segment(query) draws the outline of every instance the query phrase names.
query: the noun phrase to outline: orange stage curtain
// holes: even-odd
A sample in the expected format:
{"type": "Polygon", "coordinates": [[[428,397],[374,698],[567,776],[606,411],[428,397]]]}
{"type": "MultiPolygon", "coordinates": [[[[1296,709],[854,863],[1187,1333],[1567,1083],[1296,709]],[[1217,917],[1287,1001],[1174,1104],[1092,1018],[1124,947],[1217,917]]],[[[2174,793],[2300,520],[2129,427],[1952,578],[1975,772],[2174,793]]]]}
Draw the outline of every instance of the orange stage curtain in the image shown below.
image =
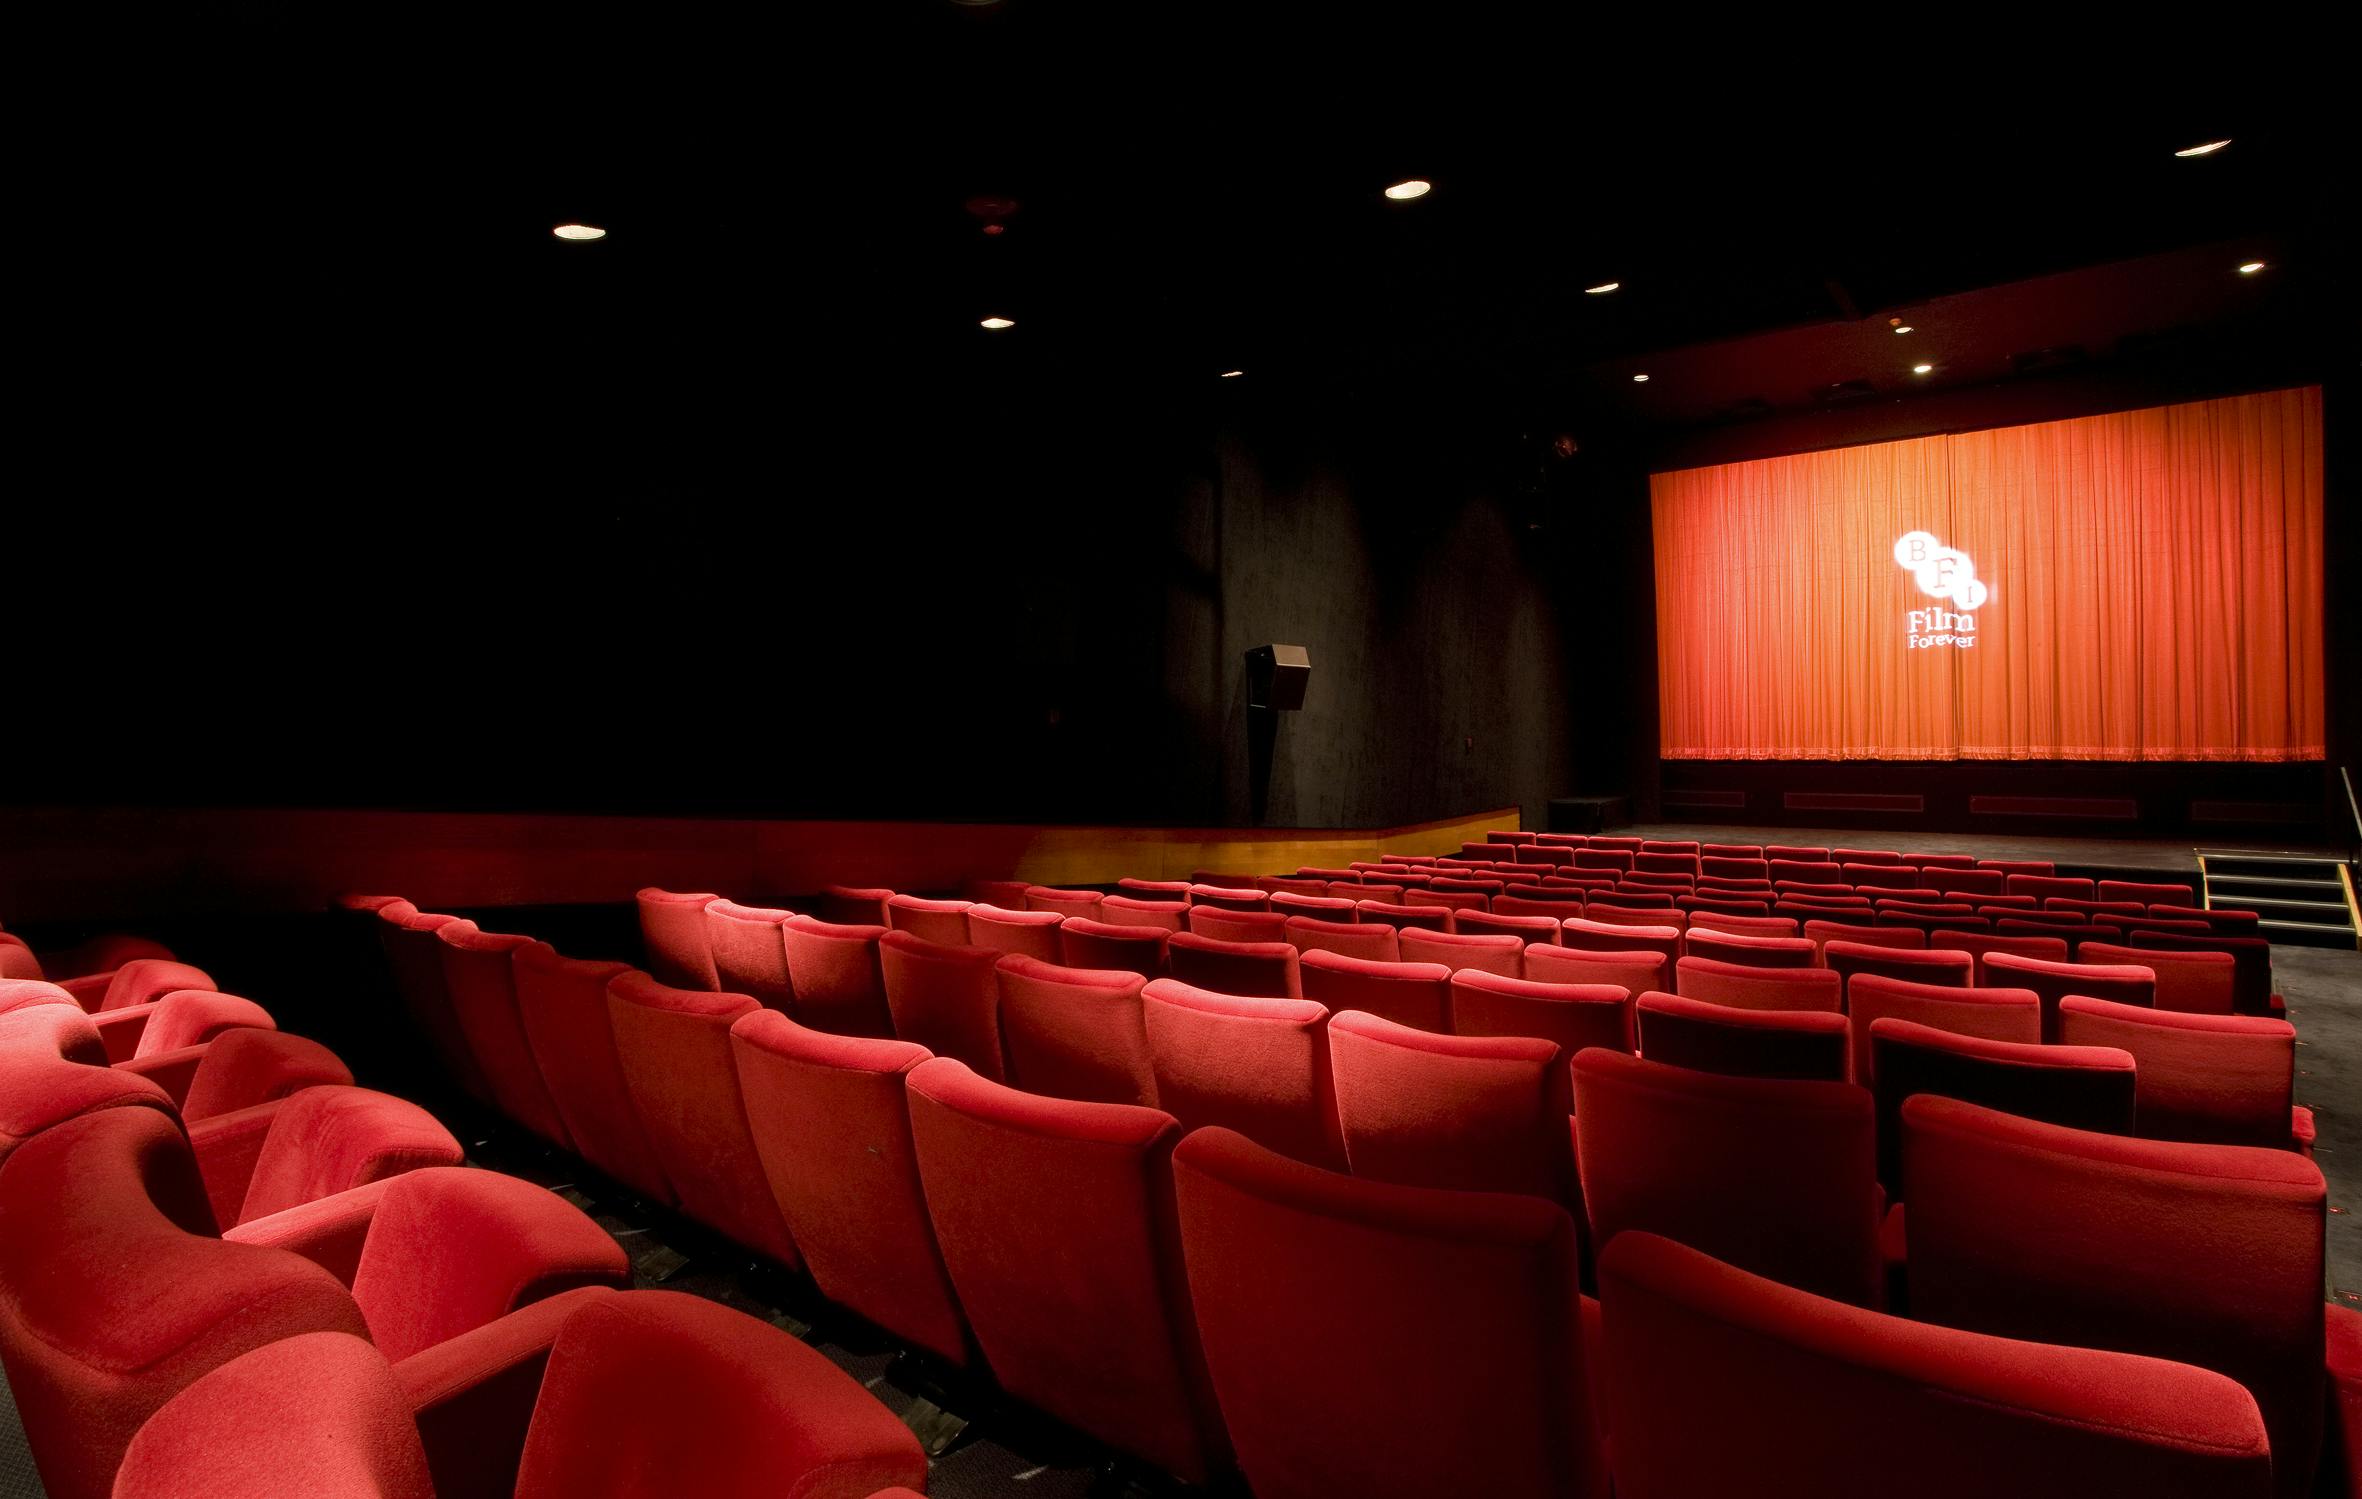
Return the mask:
{"type": "Polygon", "coordinates": [[[1652,475],[1663,753],[1668,758],[2231,760],[2317,760],[2323,757],[2322,392],[2314,387],[1652,475]],[[1966,556],[1927,591],[1896,549],[1913,532],[1966,556]],[[1971,568],[1983,594],[1952,582],[1971,568]]]}

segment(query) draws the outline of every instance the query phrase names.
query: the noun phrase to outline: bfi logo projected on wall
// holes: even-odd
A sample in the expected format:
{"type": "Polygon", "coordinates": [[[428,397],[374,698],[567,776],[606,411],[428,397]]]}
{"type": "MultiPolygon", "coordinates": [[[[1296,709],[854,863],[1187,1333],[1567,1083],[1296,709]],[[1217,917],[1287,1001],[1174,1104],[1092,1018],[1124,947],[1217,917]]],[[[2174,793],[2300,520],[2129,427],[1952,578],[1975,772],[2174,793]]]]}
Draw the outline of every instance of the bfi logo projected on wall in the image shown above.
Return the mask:
{"type": "Polygon", "coordinates": [[[1932,533],[1914,530],[1899,538],[1892,549],[1895,562],[1912,573],[1919,590],[1931,597],[1957,605],[1957,611],[1940,607],[1909,610],[1906,617],[1908,647],[1915,649],[1946,647],[1972,648],[1976,643],[1976,622],[1973,611],[1983,606],[1990,594],[1987,585],[1976,576],[1974,563],[1964,552],[1942,545],[1932,533]]]}

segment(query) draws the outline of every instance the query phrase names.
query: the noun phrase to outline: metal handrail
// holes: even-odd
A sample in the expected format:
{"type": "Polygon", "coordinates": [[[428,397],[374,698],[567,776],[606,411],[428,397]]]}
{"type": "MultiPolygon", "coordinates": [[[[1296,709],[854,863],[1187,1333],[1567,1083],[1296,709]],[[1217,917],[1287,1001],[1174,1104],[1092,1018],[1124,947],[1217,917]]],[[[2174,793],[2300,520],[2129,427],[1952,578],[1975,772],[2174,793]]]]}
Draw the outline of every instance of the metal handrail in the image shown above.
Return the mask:
{"type": "Polygon", "coordinates": [[[2362,862],[2362,805],[2357,804],[2355,791],[2349,768],[2341,765],[2340,774],[2348,801],[2350,817],[2354,828],[2354,862],[2362,862]]]}

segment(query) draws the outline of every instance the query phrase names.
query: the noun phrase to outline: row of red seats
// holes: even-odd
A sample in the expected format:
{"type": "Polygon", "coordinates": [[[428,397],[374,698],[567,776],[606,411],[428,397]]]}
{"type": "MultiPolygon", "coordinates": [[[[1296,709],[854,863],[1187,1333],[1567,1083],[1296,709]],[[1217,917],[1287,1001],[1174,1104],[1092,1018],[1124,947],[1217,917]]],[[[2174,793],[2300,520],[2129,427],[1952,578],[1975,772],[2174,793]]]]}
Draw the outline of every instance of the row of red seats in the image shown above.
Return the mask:
{"type": "MultiPolygon", "coordinates": [[[[1171,1314],[1144,1324],[1145,1309],[1165,1304],[1155,1288],[1171,1275],[1141,1263],[1135,1247],[1154,1236],[1132,1227],[1143,1220],[1136,1193],[1142,1169],[1126,1164],[1107,1179],[1077,1170],[1069,1154],[1100,1160],[1119,1137],[1130,1150],[1141,1137],[1169,1143],[1180,1127],[1236,1122],[1267,1139],[1288,1137],[1291,1119],[1307,1120],[1317,1111],[1296,1106],[1318,1083],[1299,1088],[1283,1079],[1317,1075],[1320,1068],[1298,1069],[1287,1056],[1335,1053],[1328,1068],[1339,1137],[1331,1164],[1363,1166],[1389,1159],[1435,1167],[1448,1158],[1455,1187],[1488,1184],[1469,1174],[1536,1159],[1535,1143],[1545,1139],[1551,1107],[1543,1101],[1557,1047],[1506,1037],[1510,1052],[1469,1051],[1463,1038],[1425,1038],[1373,1018],[1345,1015],[1317,1031],[1304,1022],[1323,1013],[1313,1005],[1311,1017],[1291,1015],[1289,1002],[1203,994],[1165,980],[1153,984],[1109,974],[1042,973],[1051,965],[1020,955],[992,955],[988,959],[1002,998],[1000,1045],[992,1055],[1021,1086],[1041,1086],[1027,1069],[1028,1048],[1044,1044],[1073,1050],[1103,1046],[1123,1028],[1112,1020],[1123,1011],[1107,991],[1138,989],[1143,1032],[1175,1031],[1179,1043],[1158,1050],[1151,1041],[1147,1070],[1163,1123],[1120,1131],[1109,1109],[1137,1115],[1139,1105],[1049,1099],[1000,1085],[948,1057],[922,1061],[923,1052],[905,1042],[877,1042],[825,1036],[744,1002],[744,1012],[732,1024],[738,1076],[758,1157],[763,1154],[762,1120],[773,1115],[795,1128],[783,1129],[773,1151],[803,1149],[791,1171],[763,1161],[816,1277],[824,1260],[838,1262],[838,1278],[890,1266],[867,1287],[857,1279],[823,1287],[884,1325],[895,1326],[898,1315],[878,1298],[916,1283],[908,1267],[925,1259],[907,1243],[900,1254],[876,1242],[842,1243],[842,1237],[881,1233],[883,1224],[933,1229],[953,1294],[936,1309],[938,1334],[955,1309],[967,1317],[997,1375],[1023,1389],[1026,1397],[1133,1451],[1184,1451],[1174,1443],[1192,1413],[1185,1381],[1165,1381],[1162,1355],[1154,1360],[1155,1387],[1142,1394],[1138,1374],[1127,1388],[1136,1392],[1123,1411],[1094,1408],[1089,1394],[1114,1356],[1096,1340],[1115,1336],[1135,1366],[1149,1351],[1169,1346],[1175,1326],[1171,1314]],[[1114,1308],[1077,1308],[1067,1299],[1063,1317],[1043,1315],[1059,1292],[1041,1279],[1054,1267],[1082,1264],[1130,1266],[1140,1277],[1114,1308]],[[1447,1111],[1455,1129],[1439,1132],[1435,1096],[1470,1099],[1491,1094],[1465,1081],[1440,1085],[1434,1078],[1495,1061],[1523,1068],[1522,1112],[1480,1108],[1447,1111]],[[1008,1004],[1008,995],[1045,982],[1075,991],[1063,997],[1070,1016],[1088,1004],[1098,1018],[1094,1027],[1042,1026],[1043,1036],[1019,1042],[1026,1026],[1007,1027],[1025,1003],[1008,1004]],[[885,1192],[881,1173],[865,1164],[879,1160],[910,1160],[902,1204],[891,1211],[876,1197],[849,1205],[848,1191],[885,1192]],[[1360,1147],[1357,1165],[1343,1125],[1356,1078],[1376,1077],[1381,1086],[1360,1096],[1372,1106],[1353,1115],[1370,1123],[1351,1137],[1360,1147]],[[789,1204],[798,1184],[837,1211],[817,1214],[810,1229],[789,1204]],[[859,1152],[821,1147],[831,1118],[864,1144],[859,1152]],[[930,1144],[937,1119],[954,1148],[941,1170],[930,1170],[930,1144]],[[1413,1067],[1439,1067],[1415,1080],[1384,1086],[1385,1076],[1408,1056],[1413,1067]],[[913,1133],[907,1157],[893,1140],[898,1113],[910,1115],[913,1133]],[[852,1074],[865,1072],[872,1080],[867,1111],[855,1104],[852,1074]],[[768,1068],[780,1084],[758,1104],[755,1079],[768,1068]],[[1501,1149],[1504,1121],[1524,1120],[1506,1131],[1529,1146],[1522,1152],[1501,1149]],[[1348,1063],[1345,1056],[1364,1042],[1377,1064],[1348,1063]],[[1260,1036],[1248,1042],[1228,1022],[1251,1023],[1260,1036]],[[1117,1254],[1097,1237],[1104,1231],[1133,1253],[1117,1254]],[[1095,1147],[1089,1153],[1076,1152],[1067,1132],[1095,1147]],[[1070,1228],[1079,1201],[1088,1230],[1070,1228]],[[1092,1181],[1108,1182],[1103,1200],[1092,1181]],[[1057,1232],[1044,1235],[1042,1223],[1057,1224],[1057,1232]],[[1004,1362],[1024,1372],[1012,1377],[1004,1362]]],[[[1239,1459],[1259,1492],[1312,1492],[1286,1487],[1287,1470],[1306,1461],[1307,1432],[1323,1432],[1320,1421],[1295,1425],[1285,1450],[1267,1450],[1260,1459],[1252,1455],[1240,1416],[1226,1399],[1219,1402],[1223,1435],[1234,1437],[1239,1459]]],[[[875,939],[886,963],[899,951],[922,962],[947,960],[908,933],[888,933],[875,939]]],[[[1727,1082],[1744,1087],[1828,1086],[1863,1098],[1860,1156],[1868,1179],[1870,1114],[1867,1096],[1850,1084],[1800,1085],[1736,1079],[1727,1082]]],[[[1722,1086],[1708,1074],[1634,1060],[1635,1067],[1661,1069],[1650,1075],[1656,1087],[1673,1077],[1689,1088],[1722,1086]]],[[[1201,1300],[1195,1307],[1218,1392],[1223,1386],[1223,1366],[1215,1355],[1212,1315],[1201,1300]]],[[[1292,1340],[1304,1337],[1304,1328],[1273,1310],[1293,1303],[1277,1298],[1261,1306],[1258,1316],[1292,1340]]],[[[1657,1181],[1660,1193],[1694,1179],[1682,1173],[1649,1167],[1638,1174],[1657,1181]]],[[[708,1092],[720,1091],[720,1074],[711,1065],[680,1085],[708,1092]]],[[[1183,1207],[1184,1270],[1193,1292],[1197,1290],[1198,1262],[1188,1256],[1187,1206],[1183,1207]]],[[[951,1043],[986,1054],[975,1026],[948,1035],[951,1043]]],[[[1384,1368],[1388,1379],[1402,1378],[1398,1365],[1362,1362],[1355,1367],[1384,1368]]],[[[1634,1132],[1637,1141],[1663,1140],[1663,1127],[1634,1132]]],[[[1298,1146],[1312,1155],[1303,1123],[1294,1125],[1298,1146]]],[[[1471,1210],[1462,1195],[1449,1204],[1456,1217],[1471,1210]]],[[[1200,1459],[1213,1437],[1197,1427],[1200,1459]]],[[[1457,976],[1501,985],[1513,982],[1478,974],[1457,976]]],[[[1417,1464],[1388,1462],[1387,1471],[1417,1471],[1417,1464]]],[[[1333,1424],[1340,1413],[1324,1405],[1319,1414],[1333,1424]]],[[[1374,1478],[1372,1492],[1392,1492],[1387,1483],[1374,1478]]],[[[687,1007],[703,1001],[684,994],[675,1001],[687,1007]]],[[[1530,1433],[1513,1446],[1530,1453],[1530,1433]]],[[[1187,1359],[1175,1358],[1173,1366],[1186,1373],[1187,1359]]],[[[1612,1137],[1602,1126],[1599,1149],[1612,1137]]],[[[919,1012],[909,1006],[888,1016],[919,1012]]],[[[1326,1459],[1325,1443],[1312,1446],[1326,1459]]],[[[1586,1065],[1606,1065],[1604,1056],[1586,1065]]]]}
{"type": "Polygon", "coordinates": [[[617,1242],[553,1192],[464,1164],[461,1146],[436,1119],[406,1101],[358,1087],[340,1059],[186,964],[139,958],[108,985],[95,1015],[61,985],[0,980],[0,1356],[47,1493],[128,1498],[645,1493],[631,1447],[676,1472],[675,1446],[692,1445],[711,1492],[785,1490],[855,1497],[926,1476],[917,1441],[883,1406],[814,1351],[751,1317],[684,1296],[636,1291],[617,1242]],[[639,1377],[660,1364],[680,1410],[653,1413],[639,1377]],[[142,1054],[114,1061],[106,1028],[136,1020],[142,1054]],[[372,1410],[366,1433],[346,1424],[358,1403],[372,1410]]]}

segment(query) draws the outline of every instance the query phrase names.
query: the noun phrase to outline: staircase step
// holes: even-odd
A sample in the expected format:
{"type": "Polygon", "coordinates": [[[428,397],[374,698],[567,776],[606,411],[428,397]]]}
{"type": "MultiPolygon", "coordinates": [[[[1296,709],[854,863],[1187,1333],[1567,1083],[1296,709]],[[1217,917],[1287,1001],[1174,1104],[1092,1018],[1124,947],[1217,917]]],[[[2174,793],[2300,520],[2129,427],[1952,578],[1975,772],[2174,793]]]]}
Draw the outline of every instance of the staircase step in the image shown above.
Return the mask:
{"type": "Polygon", "coordinates": [[[2334,924],[2318,922],[2272,919],[2264,919],[2259,922],[2260,933],[2273,943],[2328,948],[2354,948],[2357,944],[2357,934],[2354,928],[2342,920],[2334,924]]]}
{"type": "Polygon", "coordinates": [[[2344,861],[2334,856],[2261,852],[2222,852],[2201,850],[2201,856],[2208,878],[2287,878],[2335,883],[2337,866],[2344,861]]]}
{"type": "Polygon", "coordinates": [[[2348,923],[2348,912],[2343,900],[2317,900],[2243,895],[2234,903],[2237,908],[2255,911],[2260,918],[2305,922],[2348,923]]]}
{"type": "Polygon", "coordinates": [[[2240,888],[2282,886],[2312,890],[2340,891],[2342,883],[2333,876],[2328,878],[2304,878],[2281,875],[2262,875],[2240,874],[2209,871],[2208,884],[2240,888]]]}

